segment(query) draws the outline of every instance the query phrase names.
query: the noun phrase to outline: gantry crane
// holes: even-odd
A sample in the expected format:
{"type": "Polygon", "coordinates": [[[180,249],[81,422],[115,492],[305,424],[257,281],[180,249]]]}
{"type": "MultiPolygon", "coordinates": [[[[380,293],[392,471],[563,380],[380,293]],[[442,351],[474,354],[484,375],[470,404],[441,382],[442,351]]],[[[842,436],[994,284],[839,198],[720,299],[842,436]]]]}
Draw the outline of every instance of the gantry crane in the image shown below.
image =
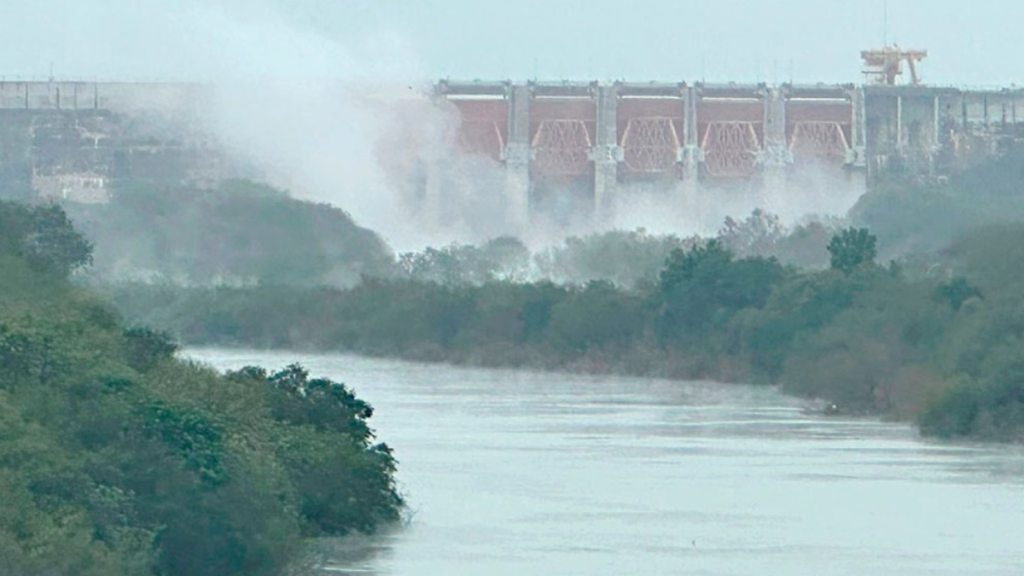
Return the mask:
{"type": "Polygon", "coordinates": [[[867,50],[860,52],[864,65],[863,73],[870,83],[878,85],[896,85],[903,72],[903,63],[907,64],[911,75],[910,80],[910,85],[921,85],[921,79],[918,73],[917,66],[928,54],[926,50],[906,50],[895,45],[884,47],[880,49],[867,50]]]}

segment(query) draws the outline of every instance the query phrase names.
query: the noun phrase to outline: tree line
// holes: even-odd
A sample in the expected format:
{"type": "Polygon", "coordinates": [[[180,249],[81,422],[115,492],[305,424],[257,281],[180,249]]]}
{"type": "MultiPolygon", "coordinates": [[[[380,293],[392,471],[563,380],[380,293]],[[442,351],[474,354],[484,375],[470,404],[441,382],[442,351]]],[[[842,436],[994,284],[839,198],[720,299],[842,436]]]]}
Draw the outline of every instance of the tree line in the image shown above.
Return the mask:
{"type": "Polygon", "coordinates": [[[1016,440],[1024,429],[1023,380],[1015,376],[1014,366],[1024,366],[1024,355],[1007,346],[1020,334],[1011,320],[1023,298],[1013,288],[1020,279],[1006,277],[1006,270],[1016,269],[1016,252],[1004,249],[1009,244],[1024,245],[1024,226],[1014,225],[966,237],[949,249],[947,267],[965,274],[926,275],[895,262],[877,264],[877,238],[866,229],[850,227],[835,232],[822,249],[830,263],[825,270],[810,270],[784,265],[771,256],[739,256],[721,239],[706,240],[670,251],[656,279],[626,290],[604,279],[579,285],[501,280],[478,283],[369,278],[353,289],[273,287],[187,289],[173,286],[120,286],[111,295],[126,315],[163,326],[192,344],[341,350],[442,362],[610,372],[779,384],[786,392],[825,399],[847,412],[881,412],[919,420],[925,433],[1016,440]]]}
{"type": "Polygon", "coordinates": [[[341,383],[311,376],[299,365],[272,372],[252,367],[224,375],[198,364],[174,358],[177,346],[166,333],[123,323],[117,312],[92,293],[70,283],[67,277],[91,261],[91,244],[73,228],[61,208],[0,202],[0,502],[0,575],[128,576],[277,575],[303,567],[310,537],[372,531],[397,519],[404,504],[394,485],[395,460],[390,448],[376,439],[369,423],[374,409],[341,383]]]}

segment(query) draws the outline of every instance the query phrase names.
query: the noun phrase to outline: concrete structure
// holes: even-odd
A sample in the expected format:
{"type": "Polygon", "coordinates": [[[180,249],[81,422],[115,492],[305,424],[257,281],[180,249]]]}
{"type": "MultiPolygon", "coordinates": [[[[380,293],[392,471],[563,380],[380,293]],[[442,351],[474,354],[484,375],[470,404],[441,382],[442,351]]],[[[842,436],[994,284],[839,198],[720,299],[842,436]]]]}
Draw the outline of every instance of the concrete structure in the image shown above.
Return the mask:
{"type": "Polygon", "coordinates": [[[192,84],[153,83],[109,83],[57,81],[35,82],[0,81],[0,178],[6,195],[87,202],[106,202],[114,185],[120,182],[146,182],[158,184],[189,184],[205,186],[215,183],[230,173],[226,155],[203,127],[202,116],[209,94],[205,87],[192,84]]]}
{"type": "Polygon", "coordinates": [[[542,206],[558,193],[587,198],[590,206],[602,209],[614,195],[636,182],[685,191],[687,182],[727,188],[734,185],[783,186],[787,179],[810,169],[865,179],[866,186],[891,178],[929,178],[947,175],[1002,151],[1024,137],[1024,90],[978,91],[918,86],[807,85],[648,83],[441,82],[436,86],[434,96],[455,107],[460,118],[459,139],[465,153],[487,155],[516,174],[512,184],[530,205],[542,206]]]}
{"type": "MultiPolygon", "coordinates": [[[[696,185],[721,189],[763,187],[784,190],[787,182],[809,171],[832,174],[871,185],[892,178],[938,178],[997,154],[1024,138],[1024,89],[968,90],[917,85],[821,85],[715,84],[676,82],[441,82],[431,95],[435,103],[457,113],[457,145],[463,154],[481,156],[503,171],[505,192],[523,218],[550,205],[600,213],[640,186],[684,194],[696,185]]],[[[236,164],[205,128],[213,91],[204,85],[171,83],[34,82],[0,81],[0,181],[38,196],[91,202],[104,201],[118,182],[138,181],[171,184],[209,185],[240,173],[236,164]]],[[[405,166],[430,207],[438,202],[444,177],[437,160],[438,149],[418,157],[413,149],[405,166]]],[[[401,122],[416,122],[422,117],[410,113],[401,122]]]]}
{"type": "Polygon", "coordinates": [[[903,177],[942,176],[1001,153],[1024,140],[1024,116],[1017,111],[1024,111],[1024,89],[978,90],[965,90],[916,86],[880,87],[866,89],[863,111],[865,122],[868,171],[872,182],[895,176],[903,177]]]}

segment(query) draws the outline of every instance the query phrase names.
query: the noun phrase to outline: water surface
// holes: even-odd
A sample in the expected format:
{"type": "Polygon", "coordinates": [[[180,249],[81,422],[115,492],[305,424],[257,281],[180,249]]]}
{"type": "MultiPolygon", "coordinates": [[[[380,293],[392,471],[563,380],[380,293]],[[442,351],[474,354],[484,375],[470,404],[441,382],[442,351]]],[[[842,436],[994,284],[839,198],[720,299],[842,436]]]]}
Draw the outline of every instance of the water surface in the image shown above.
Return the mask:
{"type": "Polygon", "coordinates": [[[1019,447],[946,444],[922,441],[908,425],[823,416],[769,388],[708,383],[456,368],[345,356],[251,351],[193,350],[187,354],[222,369],[254,364],[277,368],[298,360],[315,373],[345,382],[376,407],[373,425],[399,458],[399,480],[413,511],[409,527],[336,554],[337,571],[385,576],[658,575],[881,575],[1024,575],[1024,452],[1019,447]]]}

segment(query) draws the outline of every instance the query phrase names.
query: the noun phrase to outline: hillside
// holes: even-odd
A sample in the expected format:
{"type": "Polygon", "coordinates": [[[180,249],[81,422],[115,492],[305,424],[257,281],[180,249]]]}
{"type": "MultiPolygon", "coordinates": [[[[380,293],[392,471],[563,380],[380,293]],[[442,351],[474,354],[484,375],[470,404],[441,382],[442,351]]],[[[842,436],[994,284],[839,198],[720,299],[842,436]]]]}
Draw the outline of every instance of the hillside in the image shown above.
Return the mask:
{"type": "Polygon", "coordinates": [[[0,574],[71,576],[183,576],[278,575],[303,560],[307,538],[370,531],[397,519],[402,503],[392,480],[395,462],[387,445],[378,443],[367,423],[374,410],[343,385],[312,377],[295,365],[275,373],[252,367],[223,376],[203,366],[174,358],[175,344],[163,333],[122,324],[117,313],[96,297],[67,281],[70,273],[89,264],[90,244],[73,229],[60,207],[0,203],[0,509],[0,574]]]}
{"type": "Polygon", "coordinates": [[[119,280],[170,281],[190,285],[323,285],[348,286],[358,282],[362,275],[382,276],[390,273],[394,264],[390,248],[375,233],[357,225],[347,213],[333,206],[298,200],[281,191],[247,181],[231,181],[214,190],[163,189],[140,185],[118,191],[109,204],[67,204],[69,214],[83,234],[95,245],[94,264],[89,274],[104,283],[119,280]]]}

